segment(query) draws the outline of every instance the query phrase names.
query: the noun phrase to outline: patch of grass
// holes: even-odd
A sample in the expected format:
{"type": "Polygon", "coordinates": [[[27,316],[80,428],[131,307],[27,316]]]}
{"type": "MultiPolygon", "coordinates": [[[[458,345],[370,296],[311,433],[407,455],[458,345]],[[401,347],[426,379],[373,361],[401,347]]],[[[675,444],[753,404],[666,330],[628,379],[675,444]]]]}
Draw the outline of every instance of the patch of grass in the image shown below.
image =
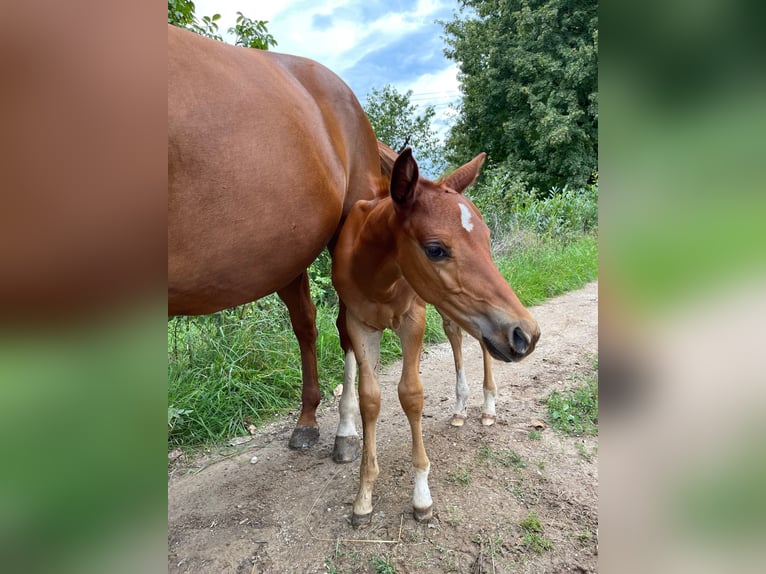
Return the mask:
{"type": "Polygon", "coordinates": [[[467,467],[461,467],[450,472],[447,476],[447,481],[453,484],[464,486],[470,485],[471,481],[471,469],[467,467]]]}
{"type": "Polygon", "coordinates": [[[581,287],[588,282],[596,279],[598,274],[598,244],[596,235],[584,235],[565,245],[550,239],[536,240],[531,244],[496,257],[496,264],[503,275],[510,284],[521,301],[526,306],[537,305],[547,299],[581,287]]]}
{"type": "Polygon", "coordinates": [[[511,449],[503,449],[496,451],[486,445],[479,446],[478,458],[479,462],[487,462],[493,464],[497,464],[518,470],[525,468],[527,464],[523,457],[511,449]]]}
{"type": "Polygon", "coordinates": [[[542,534],[543,529],[540,520],[535,512],[531,511],[525,519],[519,524],[523,532],[522,542],[527,549],[539,554],[554,547],[553,543],[542,534]]]}
{"type": "Polygon", "coordinates": [[[390,558],[386,556],[371,556],[371,563],[374,568],[375,574],[396,574],[396,570],[390,558]]]}
{"type": "Polygon", "coordinates": [[[528,438],[531,440],[540,440],[543,433],[539,430],[535,429],[529,431],[528,438]]]}
{"type": "Polygon", "coordinates": [[[564,392],[554,391],[545,400],[548,407],[548,413],[551,426],[565,434],[578,436],[589,435],[596,435],[598,431],[598,384],[597,375],[587,378],[584,385],[564,392]]]}

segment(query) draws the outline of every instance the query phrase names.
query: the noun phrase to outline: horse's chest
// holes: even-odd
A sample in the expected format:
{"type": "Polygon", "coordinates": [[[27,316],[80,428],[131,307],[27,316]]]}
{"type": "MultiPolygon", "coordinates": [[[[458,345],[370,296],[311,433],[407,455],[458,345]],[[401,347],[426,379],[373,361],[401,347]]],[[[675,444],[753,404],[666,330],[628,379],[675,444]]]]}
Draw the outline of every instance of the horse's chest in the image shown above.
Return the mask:
{"type": "Polygon", "coordinates": [[[388,328],[395,330],[399,328],[403,318],[407,314],[418,299],[415,293],[405,281],[396,286],[388,292],[379,295],[378,297],[361,302],[360,317],[367,325],[380,330],[388,328]]]}

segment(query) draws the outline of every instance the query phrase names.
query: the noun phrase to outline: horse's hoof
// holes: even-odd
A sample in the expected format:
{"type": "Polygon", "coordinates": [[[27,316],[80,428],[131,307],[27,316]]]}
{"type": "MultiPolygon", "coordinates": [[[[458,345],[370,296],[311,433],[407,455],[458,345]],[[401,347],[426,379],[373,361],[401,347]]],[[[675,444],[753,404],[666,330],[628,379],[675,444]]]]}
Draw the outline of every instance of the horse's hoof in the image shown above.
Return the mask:
{"type": "Polygon", "coordinates": [[[463,415],[453,414],[452,418],[450,422],[451,426],[459,427],[463,426],[467,416],[463,415]]]}
{"type": "Polygon", "coordinates": [[[423,509],[413,507],[413,511],[414,517],[417,522],[423,522],[431,520],[433,513],[433,507],[432,505],[428,507],[423,509]]]}
{"type": "Polygon", "coordinates": [[[370,523],[371,521],[372,512],[360,515],[352,513],[351,519],[351,523],[354,528],[358,528],[359,527],[370,523]]]}
{"type": "Polygon", "coordinates": [[[496,420],[496,415],[482,414],[481,420],[481,424],[484,426],[490,426],[494,425],[496,420]]]}
{"type": "Polygon", "coordinates": [[[293,432],[289,442],[289,448],[296,450],[304,450],[309,448],[317,442],[319,437],[319,430],[317,426],[297,425],[293,432]]]}
{"type": "Polygon", "coordinates": [[[349,463],[358,459],[360,455],[360,442],[358,436],[336,436],[335,441],[332,458],[335,463],[349,463]]]}

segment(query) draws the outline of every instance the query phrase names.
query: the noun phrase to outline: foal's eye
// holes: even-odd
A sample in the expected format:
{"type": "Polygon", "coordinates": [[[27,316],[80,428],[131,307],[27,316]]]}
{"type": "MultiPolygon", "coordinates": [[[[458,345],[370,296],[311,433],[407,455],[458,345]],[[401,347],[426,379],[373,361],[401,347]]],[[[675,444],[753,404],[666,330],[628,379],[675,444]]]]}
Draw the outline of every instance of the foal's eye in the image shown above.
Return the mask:
{"type": "Polygon", "coordinates": [[[449,253],[441,244],[437,243],[429,243],[422,246],[428,258],[434,261],[442,260],[451,257],[449,253]]]}

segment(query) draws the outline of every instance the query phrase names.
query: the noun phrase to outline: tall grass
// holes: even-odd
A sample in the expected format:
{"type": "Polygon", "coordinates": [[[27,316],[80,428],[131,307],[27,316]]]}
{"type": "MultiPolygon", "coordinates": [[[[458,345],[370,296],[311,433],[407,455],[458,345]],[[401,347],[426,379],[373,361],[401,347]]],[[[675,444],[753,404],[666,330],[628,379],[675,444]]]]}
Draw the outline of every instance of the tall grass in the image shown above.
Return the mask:
{"type": "MultiPolygon", "coordinates": [[[[170,445],[186,446],[219,442],[228,437],[245,433],[249,424],[258,425],[276,414],[300,407],[301,377],[299,348],[291,329],[287,310],[275,294],[250,304],[202,317],[177,317],[168,320],[168,436],[170,445]]],[[[498,267],[525,305],[539,304],[548,298],[581,286],[597,277],[597,188],[554,191],[543,199],[516,187],[504,173],[489,173],[482,184],[471,190],[471,197],[484,214],[493,233],[493,249],[498,267]]],[[[344,359],[336,331],[337,297],[331,285],[329,257],[324,253],[312,266],[309,273],[312,297],[317,304],[317,347],[320,389],[326,398],[342,380],[344,359]]],[[[427,312],[425,344],[446,340],[439,315],[430,305],[427,312]]],[[[393,332],[385,331],[381,345],[381,362],[388,363],[400,357],[399,340],[393,332]]]]}

